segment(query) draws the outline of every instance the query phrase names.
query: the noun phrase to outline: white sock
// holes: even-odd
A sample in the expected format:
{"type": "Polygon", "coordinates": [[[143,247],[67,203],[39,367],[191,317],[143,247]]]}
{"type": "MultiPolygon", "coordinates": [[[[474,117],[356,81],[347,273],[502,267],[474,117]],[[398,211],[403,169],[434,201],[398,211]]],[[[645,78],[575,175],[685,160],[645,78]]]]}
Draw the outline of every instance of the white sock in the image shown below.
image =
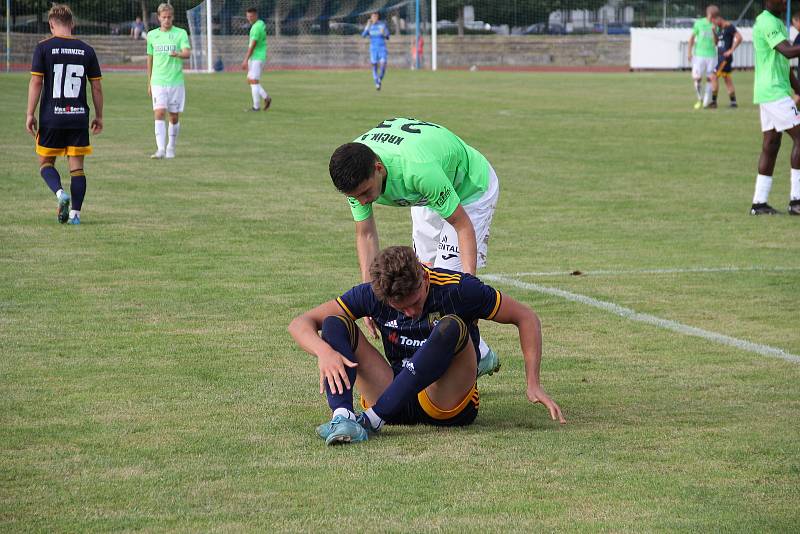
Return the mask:
{"type": "Polygon", "coordinates": [[[262,98],[260,93],[258,84],[250,84],[253,104],[253,109],[260,109],[261,98],[262,98]]]}
{"type": "Polygon", "coordinates": [[[158,152],[164,152],[166,144],[167,131],[166,122],[163,120],[155,120],[155,133],[157,148],[158,152]]]}
{"type": "Polygon", "coordinates": [[[800,200],[800,169],[791,168],[791,177],[790,181],[791,185],[790,192],[790,200],[800,200]]]}
{"type": "Polygon", "coordinates": [[[332,418],[340,415],[352,420],[356,421],[356,415],[351,411],[345,408],[337,408],[337,409],[333,411],[332,418]]]}
{"type": "Polygon", "coordinates": [[[180,123],[170,123],[168,128],[169,140],[167,147],[167,150],[174,151],[177,143],[177,139],[180,131],[180,123]]]}
{"type": "Polygon", "coordinates": [[[488,353],[490,349],[489,347],[483,339],[482,336],[479,340],[479,344],[480,358],[481,359],[485,358],[488,353]]]}
{"type": "Polygon", "coordinates": [[[373,428],[377,431],[381,429],[385,421],[379,417],[373,410],[372,408],[368,408],[364,413],[369,420],[373,428]]]}
{"type": "Polygon", "coordinates": [[[753,204],[767,203],[772,183],[772,177],[759,174],[758,173],[756,181],[755,191],[753,199],[753,204]]]}
{"type": "Polygon", "coordinates": [[[699,80],[694,80],[694,84],[697,97],[698,101],[702,99],[701,84],[702,82],[699,80]]]}
{"type": "Polygon", "coordinates": [[[80,214],[80,211],[78,210],[70,210],[69,214],[69,218],[72,219],[76,217],[77,215],[79,218],[80,214]]]}
{"type": "Polygon", "coordinates": [[[64,190],[62,189],[60,189],[55,193],[57,200],[61,200],[63,194],[65,194],[64,190]]]}
{"type": "Polygon", "coordinates": [[[264,88],[262,87],[260,83],[256,85],[259,89],[259,93],[261,97],[261,98],[266,99],[268,98],[268,94],[264,88]]]}
{"type": "Polygon", "coordinates": [[[707,81],[706,84],[705,89],[705,93],[704,97],[703,102],[706,106],[711,102],[712,98],[712,90],[711,83],[707,81]]]}

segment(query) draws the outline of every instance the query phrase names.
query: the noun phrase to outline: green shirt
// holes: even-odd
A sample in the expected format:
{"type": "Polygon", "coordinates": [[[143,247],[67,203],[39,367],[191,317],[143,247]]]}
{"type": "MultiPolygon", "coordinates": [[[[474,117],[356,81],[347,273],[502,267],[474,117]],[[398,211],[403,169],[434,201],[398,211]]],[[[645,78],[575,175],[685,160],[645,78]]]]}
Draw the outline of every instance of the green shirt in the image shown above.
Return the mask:
{"type": "MultiPolygon", "coordinates": [[[[489,180],[489,164],[485,157],[444,127],[415,119],[403,118],[388,119],[354,140],[370,147],[380,158],[388,173],[383,191],[376,202],[380,204],[392,206],[427,206],[444,218],[451,216],[459,204],[465,205],[478,200],[487,189],[489,180]]],[[[362,206],[355,198],[348,197],[354,221],[363,221],[372,215],[372,204],[362,206]]]]}
{"type": "Polygon", "coordinates": [[[781,20],[765,9],[756,19],[752,33],[753,44],[755,52],[754,103],[758,104],[772,102],[793,95],[789,75],[790,68],[788,59],[775,49],[778,44],[789,39],[787,29],[781,20]]]}
{"type": "Polygon", "coordinates": [[[171,57],[169,53],[178,52],[190,48],[187,32],[180,28],[174,26],[168,31],[163,31],[159,28],[147,32],[147,54],[153,56],[153,62],[151,78],[151,85],[170,87],[178,86],[184,84],[183,67],[183,59],[176,57],[171,57]]]}
{"type": "Polygon", "coordinates": [[[697,57],[712,57],[716,58],[717,54],[716,45],[714,39],[714,31],[713,24],[705,17],[696,20],[693,27],[692,31],[695,37],[695,42],[693,55],[697,57]]]}
{"type": "Polygon", "coordinates": [[[255,41],[256,45],[250,59],[264,61],[266,61],[267,43],[266,25],[263,21],[259,19],[252,26],[249,33],[250,42],[255,41]]]}

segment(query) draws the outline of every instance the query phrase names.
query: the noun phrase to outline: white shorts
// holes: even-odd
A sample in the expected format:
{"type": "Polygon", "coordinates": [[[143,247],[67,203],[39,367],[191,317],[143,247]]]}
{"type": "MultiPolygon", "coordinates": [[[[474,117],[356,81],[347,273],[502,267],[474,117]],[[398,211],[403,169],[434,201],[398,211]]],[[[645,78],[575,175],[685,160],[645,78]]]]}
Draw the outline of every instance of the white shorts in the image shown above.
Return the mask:
{"type": "Polygon", "coordinates": [[[247,76],[248,80],[260,80],[262,72],[263,66],[263,61],[250,59],[248,62],[248,71],[247,76]]]}
{"type": "Polygon", "coordinates": [[[790,129],[800,123],[800,115],[792,98],[787,96],[779,100],[760,104],[761,129],[765,132],[773,129],[779,132],[790,129]]]}
{"type": "Polygon", "coordinates": [[[151,90],[154,110],[161,109],[166,109],[171,113],[178,113],[183,112],[185,101],[185,85],[170,87],[151,85],[151,90]]]}
{"type": "MultiPolygon", "coordinates": [[[[412,223],[412,237],[415,250],[420,261],[439,267],[456,271],[463,271],[458,244],[458,237],[456,229],[430,208],[423,206],[411,207],[412,223]]],[[[489,169],[489,185],[487,190],[477,201],[463,206],[473,225],[475,231],[477,244],[477,268],[485,266],[487,258],[490,227],[499,196],[499,183],[496,173],[490,164],[489,169]]]]}
{"type": "Polygon", "coordinates": [[[716,57],[700,57],[694,56],[692,59],[692,75],[693,79],[701,79],[704,77],[708,77],[715,73],[715,70],[717,59],[716,57]]]}

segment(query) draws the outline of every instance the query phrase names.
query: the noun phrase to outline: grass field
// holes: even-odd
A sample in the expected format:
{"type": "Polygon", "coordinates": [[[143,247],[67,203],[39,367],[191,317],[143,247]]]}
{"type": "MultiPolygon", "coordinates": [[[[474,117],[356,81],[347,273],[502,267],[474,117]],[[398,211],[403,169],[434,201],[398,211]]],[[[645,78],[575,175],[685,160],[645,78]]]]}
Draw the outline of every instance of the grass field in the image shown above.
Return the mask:
{"type": "MultiPolygon", "coordinates": [[[[800,364],[663,326],[674,323],[799,355],[800,217],[748,217],[761,138],[750,73],[736,73],[741,109],[695,112],[689,74],[555,74],[464,72],[416,73],[391,71],[380,94],[366,72],[274,72],[264,78],[274,106],[267,114],[244,114],[249,94],[241,75],[190,75],[177,160],[152,162],[153,126],[143,75],[107,74],[105,127],[86,166],[89,186],[80,228],[55,223],[55,202],[41,179],[24,122],[27,75],[0,75],[2,229],[0,238],[0,531],[447,531],[798,531],[800,522],[800,364]],[[523,367],[514,328],[487,324],[483,335],[503,357],[503,371],[480,381],[482,412],[470,428],[393,427],[364,445],[326,449],[313,429],[330,415],[317,391],[316,361],[295,347],[285,328],[295,314],[341,293],[359,281],[348,205],[331,185],[326,166],[332,149],[390,116],[413,116],[445,124],[488,156],[500,178],[501,192],[486,271],[497,288],[532,306],[542,318],[544,334],[543,386],[563,408],[568,424],[561,427],[525,399],[523,367]],[[663,322],[641,323],[589,304],[589,299],[632,309],[663,322]],[[584,298],[568,300],[551,288],[584,298]]],[[[410,243],[408,211],[378,207],[376,213],[383,245],[410,243]]],[[[770,203],[784,211],[789,197],[788,145],[780,156],[770,203]]]]}

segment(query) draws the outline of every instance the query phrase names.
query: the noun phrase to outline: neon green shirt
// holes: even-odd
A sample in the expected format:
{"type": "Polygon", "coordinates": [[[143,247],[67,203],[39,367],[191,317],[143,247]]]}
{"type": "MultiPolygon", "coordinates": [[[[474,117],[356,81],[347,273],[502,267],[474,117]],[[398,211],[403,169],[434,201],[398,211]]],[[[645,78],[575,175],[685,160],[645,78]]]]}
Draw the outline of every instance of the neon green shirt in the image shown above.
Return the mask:
{"type": "Polygon", "coordinates": [[[754,103],[758,104],[772,102],[792,95],[789,73],[790,68],[788,59],[774,48],[783,41],[788,41],[788,33],[784,22],[765,9],[756,19],[753,29],[752,36],[755,53],[754,103]]]}
{"type": "Polygon", "coordinates": [[[264,61],[266,61],[267,45],[266,25],[263,21],[259,19],[252,26],[249,33],[250,42],[255,41],[256,45],[250,59],[264,61]]]}
{"type": "Polygon", "coordinates": [[[153,63],[151,77],[151,85],[170,87],[184,85],[183,66],[183,59],[169,56],[172,51],[179,52],[185,49],[190,49],[189,39],[186,31],[174,26],[168,31],[163,31],[159,28],[147,32],[147,54],[153,56],[153,63]]]}
{"type": "Polygon", "coordinates": [[[713,24],[705,17],[696,20],[693,27],[692,31],[695,37],[695,42],[693,55],[697,57],[711,57],[716,58],[717,54],[716,45],[714,39],[714,31],[713,24]]]}
{"type": "MultiPolygon", "coordinates": [[[[459,204],[465,205],[478,200],[487,189],[489,180],[489,164],[485,157],[454,134],[442,126],[414,119],[404,118],[388,119],[354,140],[370,147],[378,156],[388,171],[384,189],[376,203],[392,206],[427,206],[445,219],[454,213],[459,204]]],[[[363,221],[372,215],[372,204],[362,206],[355,198],[348,197],[354,221],[363,221]]]]}

